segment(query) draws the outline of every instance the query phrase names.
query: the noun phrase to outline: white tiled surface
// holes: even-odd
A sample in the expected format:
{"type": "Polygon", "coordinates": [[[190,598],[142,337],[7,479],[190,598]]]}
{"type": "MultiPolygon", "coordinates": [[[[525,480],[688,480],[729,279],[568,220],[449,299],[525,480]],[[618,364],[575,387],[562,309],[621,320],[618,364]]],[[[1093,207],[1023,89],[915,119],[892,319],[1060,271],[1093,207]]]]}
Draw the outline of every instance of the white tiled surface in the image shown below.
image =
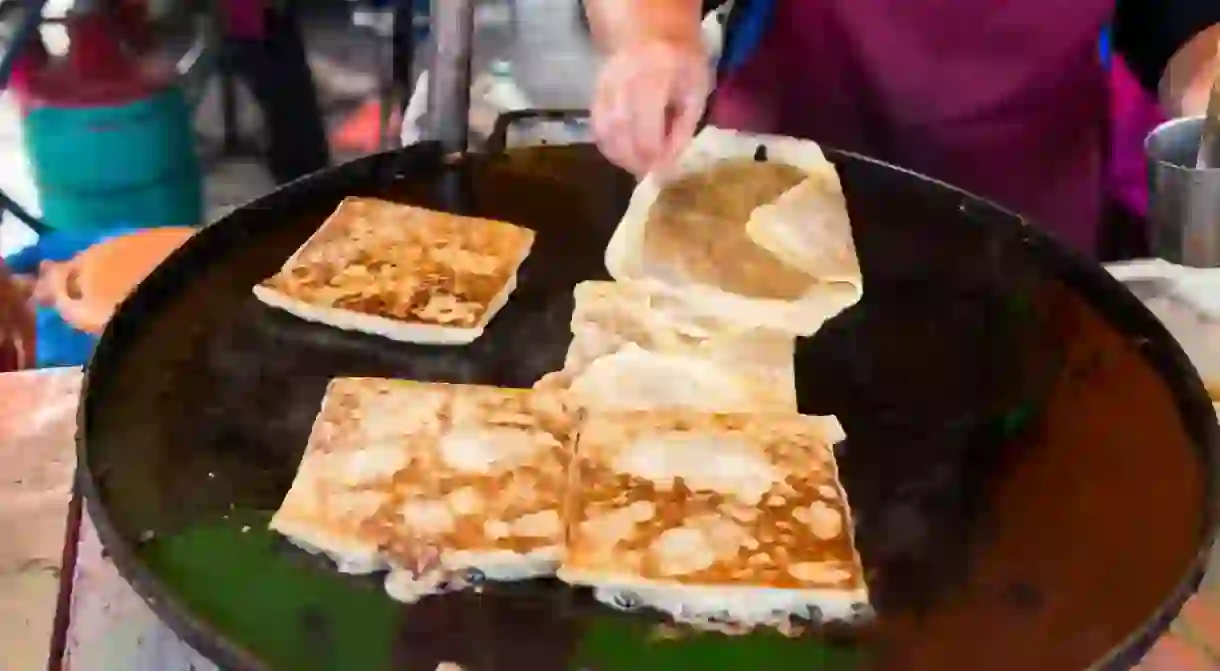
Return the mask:
{"type": "Polygon", "coordinates": [[[65,652],[64,671],[219,671],[215,665],[184,643],[165,626],[119,575],[113,563],[103,556],[102,549],[92,522],[87,519],[82,520],[71,610],[71,625],[65,652]]]}
{"type": "Polygon", "coordinates": [[[0,669],[15,671],[45,668],[54,622],[68,510],[75,464],[73,437],[81,378],[79,369],[59,370],[0,374],[0,556],[0,669]]]}

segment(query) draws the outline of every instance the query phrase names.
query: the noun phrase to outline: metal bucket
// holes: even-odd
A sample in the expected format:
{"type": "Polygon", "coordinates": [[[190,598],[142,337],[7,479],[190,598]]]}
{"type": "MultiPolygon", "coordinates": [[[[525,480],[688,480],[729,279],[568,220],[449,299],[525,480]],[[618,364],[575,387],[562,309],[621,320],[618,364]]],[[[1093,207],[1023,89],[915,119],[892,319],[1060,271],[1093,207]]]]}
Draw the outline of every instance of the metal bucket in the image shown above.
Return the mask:
{"type": "Polygon", "coordinates": [[[1196,267],[1220,267],[1220,169],[1202,170],[1195,168],[1198,149],[1202,133],[1202,116],[1172,120],[1157,127],[1146,137],[1145,150],[1149,165],[1150,185],[1149,211],[1153,252],[1156,256],[1178,264],[1196,267]]]}

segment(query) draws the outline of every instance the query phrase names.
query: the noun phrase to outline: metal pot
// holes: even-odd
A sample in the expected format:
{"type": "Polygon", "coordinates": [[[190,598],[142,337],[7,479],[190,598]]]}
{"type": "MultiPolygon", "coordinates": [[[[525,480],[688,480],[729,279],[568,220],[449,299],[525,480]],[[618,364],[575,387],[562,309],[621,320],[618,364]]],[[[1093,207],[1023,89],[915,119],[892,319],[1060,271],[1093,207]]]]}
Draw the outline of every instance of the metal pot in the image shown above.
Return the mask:
{"type": "Polygon", "coordinates": [[[1195,267],[1220,267],[1220,168],[1200,169],[1195,166],[1203,127],[1203,117],[1173,119],[1160,125],[1150,133],[1145,142],[1150,178],[1150,220],[1154,255],[1172,262],[1195,267]]]}

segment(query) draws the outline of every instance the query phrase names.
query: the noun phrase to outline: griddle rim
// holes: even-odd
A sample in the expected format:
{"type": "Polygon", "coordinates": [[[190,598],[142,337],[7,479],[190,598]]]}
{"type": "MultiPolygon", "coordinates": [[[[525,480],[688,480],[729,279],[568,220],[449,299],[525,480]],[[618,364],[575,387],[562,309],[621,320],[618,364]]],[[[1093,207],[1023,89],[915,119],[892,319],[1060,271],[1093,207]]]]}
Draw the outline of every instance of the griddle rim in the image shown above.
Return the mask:
{"type": "MultiPolygon", "coordinates": [[[[1092,666],[1096,669],[1128,669],[1135,665],[1167,629],[1202,581],[1220,517],[1220,431],[1214,410],[1198,372],[1163,324],[1124,286],[1095,263],[1053,241],[1051,236],[1008,210],[943,182],[862,155],[824,148],[831,162],[862,161],[924,183],[927,188],[948,192],[974,207],[989,209],[1014,221],[1035,262],[1074,289],[1126,336],[1141,343],[1141,351],[1168,386],[1205,472],[1203,512],[1198,551],[1176,586],[1139,628],[1092,666]]],[[[92,471],[87,445],[90,420],[110,370],[109,360],[119,360],[145,314],[159,310],[177,291],[189,270],[207,263],[214,249],[240,242],[246,230],[227,225],[233,212],[205,227],[157,268],[120,306],[99,339],[93,356],[85,370],[77,416],[77,483],[102,546],[122,576],[166,626],[200,654],[224,669],[262,671],[270,667],[193,612],[163,584],[137,555],[132,544],[118,530],[101,500],[97,475],[92,471]]],[[[370,185],[391,177],[436,178],[455,157],[445,157],[436,143],[423,143],[412,147],[370,155],[305,176],[243,206],[239,210],[281,211],[302,194],[321,187],[332,190],[344,184],[370,185]]],[[[479,158],[478,154],[457,159],[479,158]]]]}

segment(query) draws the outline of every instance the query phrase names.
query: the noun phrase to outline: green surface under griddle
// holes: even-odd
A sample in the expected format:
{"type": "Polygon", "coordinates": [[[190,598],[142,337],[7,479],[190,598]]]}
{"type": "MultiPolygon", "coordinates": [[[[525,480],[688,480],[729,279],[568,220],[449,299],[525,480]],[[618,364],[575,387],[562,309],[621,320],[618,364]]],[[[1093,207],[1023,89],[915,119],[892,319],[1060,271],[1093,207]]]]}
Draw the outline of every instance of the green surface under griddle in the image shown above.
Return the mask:
{"type": "MultiPolygon", "coordinates": [[[[144,547],[145,559],[176,591],[194,612],[275,667],[287,671],[322,671],[356,669],[414,669],[395,660],[397,632],[402,618],[411,617],[412,609],[393,602],[382,592],[378,581],[344,576],[286,546],[280,537],[266,528],[269,515],[261,513],[235,514],[148,542],[144,547]]],[[[590,607],[573,616],[581,620],[575,629],[574,648],[565,669],[608,671],[695,670],[714,671],[760,668],[772,671],[848,671],[858,667],[864,652],[846,645],[833,645],[810,639],[790,639],[770,632],[735,637],[716,633],[688,635],[676,640],[658,639],[654,622],[590,607]]],[[[540,589],[552,591],[565,589],[550,583],[540,589]]]]}
{"type": "Polygon", "coordinates": [[[145,558],[153,568],[174,585],[178,594],[194,611],[241,644],[257,652],[277,668],[308,670],[351,668],[387,669],[397,607],[373,584],[359,584],[336,573],[326,572],[308,562],[288,561],[279,536],[267,529],[268,514],[235,515],[194,526],[178,534],[159,538],[145,545],[145,558]],[[303,646],[300,629],[314,626],[310,614],[327,621],[335,634],[318,646],[303,646]]]}

